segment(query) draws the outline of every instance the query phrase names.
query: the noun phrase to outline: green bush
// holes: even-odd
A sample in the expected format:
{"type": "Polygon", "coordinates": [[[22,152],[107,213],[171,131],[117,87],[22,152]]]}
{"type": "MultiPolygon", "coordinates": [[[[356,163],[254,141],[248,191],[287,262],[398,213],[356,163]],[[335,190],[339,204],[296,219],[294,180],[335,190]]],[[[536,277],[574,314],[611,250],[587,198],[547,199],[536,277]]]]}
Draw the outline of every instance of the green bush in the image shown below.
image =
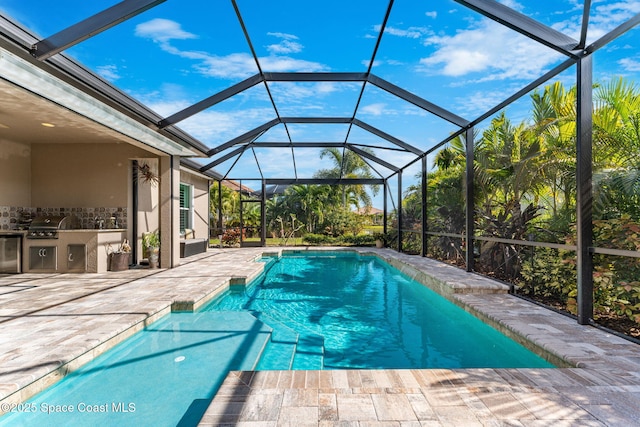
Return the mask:
{"type": "Polygon", "coordinates": [[[304,235],[302,241],[310,245],[325,245],[338,243],[337,242],[338,239],[328,235],[308,233],[304,235]]]}
{"type": "MultiPolygon", "coordinates": [[[[640,324],[640,262],[638,258],[621,256],[612,256],[601,254],[595,254],[593,259],[594,269],[594,298],[596,315],[601,314],[605,315],[612,312],[640,324]]],[[[594,241],[606,243],[608,247],[636,251],[640,249],[640,225],[628,215],[622,215],[620,218],[594,221],[594,241]]]]}
{"type": "Polygon", "coordinates": [[[575,251],[558,250],[551,248],[539,247],[532,253],[529,249],[521,252],[523,259],[520,273],[523,280],[518,285],[518,293],[540,300],[547,304],[557,306],[556,304],[563,306],[572,314],[576,314],[577,276],[575,261],[575,251]]]}
{"type": "Polygon", "coordinates": [[[363,234],[359,234],[357,235],[343,235],[340,239],[341,243],[356,246],[375,246],[375,238],[373,235],[363,234]]]}

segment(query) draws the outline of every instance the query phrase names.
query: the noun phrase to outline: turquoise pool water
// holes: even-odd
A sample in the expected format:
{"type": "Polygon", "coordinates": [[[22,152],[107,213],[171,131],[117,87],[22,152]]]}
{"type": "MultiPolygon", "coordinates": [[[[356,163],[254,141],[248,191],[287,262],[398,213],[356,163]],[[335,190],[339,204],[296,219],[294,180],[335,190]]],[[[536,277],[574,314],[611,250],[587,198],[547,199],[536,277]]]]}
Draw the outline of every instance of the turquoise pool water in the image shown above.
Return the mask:
{"type": "Polygon", "coordinates": [[[280,258],[267,259],[266,276],[246,289],[236,288],[204,309],[208,311],[248,311],[274,329],[274,334],[259,365],[258,369],[433,368],[537,368],[554,366],[543,359],[424,286],[374,256],[362,256],[353,252],[302,251],[286,253],[280,258]]]}
{"type": "Polygon", "coordinates": [[[270,330],[249,313],[222,313],[172,313],[92,361],[27,402],[13,408],[13,413],[0,417],[0,426],[54,426],[196,426],[229,370],[252,370],[269,337],[270,330]]]}
{"type": "Polygon", "coordinates": [[[198,313],[172,313],[112,349],[1,418],[0,426],[196,426],[229,370],[281,369],[400,368],[519,367],[553,367],[547,362],[376,258],[349,253],[305,252],[305,256],[295,253],[265,260],[267,273],[246,287],[235,287],[198,313]]]}

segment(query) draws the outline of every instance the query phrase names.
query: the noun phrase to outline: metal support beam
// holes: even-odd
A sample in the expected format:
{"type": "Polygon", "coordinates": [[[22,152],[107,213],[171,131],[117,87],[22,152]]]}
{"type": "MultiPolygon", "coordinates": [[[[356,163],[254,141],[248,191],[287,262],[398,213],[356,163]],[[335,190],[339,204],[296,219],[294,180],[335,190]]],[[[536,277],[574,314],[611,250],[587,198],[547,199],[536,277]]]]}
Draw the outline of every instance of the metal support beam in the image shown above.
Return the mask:
{"type": "Polygon", "coordinates": [[[495,21],[524,35],[529,38],[537,41],[565,55],[572,56],[572,52],[580,42],[562,33],[512,9],[496,1],[490,0],[454,0],[457,2],[470,8],[495,21]]]}
{"type": "Polygon", "coordinates": [[[423,151],[399,139],[394,137],[389,134],[382,131],[368,124],[357,119],[352,119],[353,124],[395,145],[413,153],[419,155],[423,154],[423,151]]]}
{"type": "Polygon", "coordinates": [[[207,154],[210,157],[223,151],[233,146],[250,142],[256,138],[261,134],[265,132],[277,124],[281,123],[280,119],[274,119],[229,141],[214,148],[210,150],[207,154]]]}
{"type": "Polygon", "coordinates": [[[382,166],[395,172],[399,172],[399,168],[381,159],[376,156],[361,149],[357,147],[347,144],[347,148],[360,156],[368,159],[382,166]]]}
{"type": "Polygon", "coordinates": [[[383,232],[385,236],[388,231],[388,183],[386,179],[385,178],[383,185],[383,232]]]}
{"type": "Polygon", "coordinates": [[[422,165],[421,186],[421,198],[422,196],[421,205],[421,256],[423,257],[427,256],[428,249],[427,246],[428,241],[427,240],[428,223],[427,220],[427,156],[423,156],[421,160],[422,165]]]}
{"type": "MultiPolygon", "coordinates": [[[[575,64],[575,59],[568,59],[532,82],[527,85],[494,107],[487,111],[477,118],[472,121],[468,126],[474,126],[479,124],[524,96],[575,64]]],[[[430,153],[440,147],[431,147],[429,151],[430,153]]]]}
{"type": "Polygon", "coordinates": [[[262,77],[258,74],[257,74],[249,78],[220,92],[186,108],[168,117],[163,119],[158,123],[158,127],[161,129],[177,123],[190,117],[214,105],[248,89],[263,81],[262,77]]]}
{"type": "Polygon", "coordinates": [[[593,53],[597,50],[607,45],[607,44],[631,29],[640,24],[640,13],[632,18],[626,21],[590,45],[585,49],[585,53],[593,53]]]}
{"type": "Polygon", "coordinates": [[[397,172],[398,188],[398,201],[397,210],[398,232],[398,241],[397,248],[398,252],[402,252],[403,247],[402,242],[403,238],[402,225],[403,220],[402,207],[402,170],[397,172]]]}
{"type": "Polygon", "coordinates": [[[585,0],[584,2],[580,37],[578,46],[576,48],[580,49],[584,49],[586,42],[589,23],[590,12],[591,6],[591,0],[585,0]]]}
{"type": "Polygon", "coordinates": [[[31,49],[31,53],[37,60],[44,60],[64,50],[89,38],[164,2],[166,0],[127,0],[119,3],[69,27],[53,35],[34,44],[31,49]]]}
{"type": "Polygon", "coordinates": [[[220,228],[219,228],[218,232],[223,235],[224,226],[223,221],[222,200],[222,180],[219,180],[218,183],[218,223],[220,228]]]}
{"type": "Polygon", "coordinates": [[[266,193],[266,182],[264,178],[262,181],[261,208],[261,246],[265,247],[266,245],[267,228],[266,213],[266,205],[267,207],[266,200],[267,202],[266,193]]]}
{"type": "Polygon", "coordinates": [[[358,81],[362,82],[366,81],[366,73],[340,72],[302,72],[298,73],[290,72],[265,72],[264,77],[267,82],[300,82],[304,81],[319,82],[331,81],[348,82],[358,81]]]}
{"type": "Polygon", "coordinates": [[[343,117],[282,117],[281,120],[282,123],[292,123],[303,124],[307,123],[322,124],[347,124],[351,123],[351,118],[343,117]]]}
{"type": "Polygon", "coordinates": [[[474,143],[473,128],[466,129],[465,138],[466,145],[465,156],[466,163],[465,178],[466,217],[465,232],[465,239],[466,251],[465,255],[466,261],[466,271],[470,272],[473,271],[474,265],[474,214],[475,210],[474,201],[474,143]]]}
{"type": "Polygon", "coordinates": [[[593,219],[592,206],[593,202],[592,191],[592,130],[593,126],[592,111],[592,89],[593,85],[592,66],[592,56],[586,56],[577,63],[577,140],[576,154],[577,168],[576,172],[577,186],[577,287],[578,293],[577,297],[578,323],[584,325],[589,324],[593,317],[593,263],[590,248],[593,244],[593,230],[592,223],[593,219]]]}
{"type": "Polygon", "coordinates": [[[204,166],[200,168],[200,172],[204,172],[216,166],[233,157],[242,153],[248,147],[246,146],[242,146],[213,161],[204,166]]]}
{"type": "Polygon", "coordinates": [[[327,147],[342,148],[348,144],[344,142],[278,142],[266,141],[264,142],[255,142],[251,143],[252,147],[259,148],[280,148],[284,147],[301,148],[329,148],[327,147]]]}
{"type": "Polygon", "coordinates": [[[367,81],[372,84],[400,98],[449,122],[454,124],[459,127],[464,127],[468,125],[468,121],[432,103],[414,94],[380,78],[374,75],[370,75],[367,81]]]}
{"type": "Polygon", "coordinates": [[[267,185],[347,185],[380,185],[384,184],[385,180],[381,178],[312,178],[308,179],[304,178],[297,179],[277,178],[265,178],[267,185]]]}

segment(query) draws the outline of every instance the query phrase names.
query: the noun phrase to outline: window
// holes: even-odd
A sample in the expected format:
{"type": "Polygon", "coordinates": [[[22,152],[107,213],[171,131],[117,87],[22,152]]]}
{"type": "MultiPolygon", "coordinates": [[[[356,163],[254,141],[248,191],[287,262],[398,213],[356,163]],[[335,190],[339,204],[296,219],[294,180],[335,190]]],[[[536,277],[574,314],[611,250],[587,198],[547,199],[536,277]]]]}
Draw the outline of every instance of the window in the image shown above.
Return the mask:
{"type": "Polygon", "coordinates": [[[184,234],[186,229],[193,229],[193,186],[186,184],[180,184],[180,233],[184,234]]]}

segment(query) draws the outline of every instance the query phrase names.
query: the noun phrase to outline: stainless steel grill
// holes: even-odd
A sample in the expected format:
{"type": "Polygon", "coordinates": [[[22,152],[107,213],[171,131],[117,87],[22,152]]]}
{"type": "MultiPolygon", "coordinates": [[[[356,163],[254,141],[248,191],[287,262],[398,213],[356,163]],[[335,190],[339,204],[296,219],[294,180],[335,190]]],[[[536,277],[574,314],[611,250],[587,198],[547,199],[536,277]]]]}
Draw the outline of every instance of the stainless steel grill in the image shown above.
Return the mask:
{"type": "Polygon", "coordinates": [[[69,225],[69,217],[60,215],[55,216],[40,216],[33,219],[30,226],[26,237],[30,239],[57,239],[59,230],[70,228],[69,225]]]}

